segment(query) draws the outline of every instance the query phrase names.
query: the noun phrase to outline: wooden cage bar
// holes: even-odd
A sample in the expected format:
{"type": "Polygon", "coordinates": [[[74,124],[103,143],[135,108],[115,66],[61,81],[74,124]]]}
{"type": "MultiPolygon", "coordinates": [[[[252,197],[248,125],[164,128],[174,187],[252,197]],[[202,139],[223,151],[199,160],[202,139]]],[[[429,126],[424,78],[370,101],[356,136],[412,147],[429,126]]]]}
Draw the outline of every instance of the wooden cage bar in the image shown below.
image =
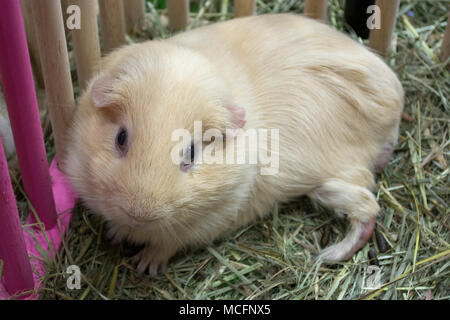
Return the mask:
{"type": "Polygon", "coordinates": [[[255,15],[256,13],[256,0],[235,0],[234,3],[234,16],[237,17],[241,17],[255,15]]]}
{"type": "Polygon", "coordinates": [[[122,0],[99,0],[100,18],[100,24],[102,36],[102,53],[108,53],[126,43],[125,38],[125,20],[124,13],[123,4],[122,0]]]}
{"type": "Polygon", "coordinates": [[[325,22],[327,21],[327,11],[328,1],[326,0],[305,0],[304,12],[305,16],[325,22]]]}
{"type": "Polygon", "coordinates": [[[376,4],[380,9],[380,15],[381,23],[379,29],[372,29],[370,33],[369,40],[369,46],[383,56],[386,56],[389,52],[391,45],[392,35],[394,31],[400,2],[400,0],[377,0],[376,4]]]}
{"type": "MultiPolygon", "coordinates": [[[[47,229],[56,225],[56,213],[42,131],[35,88],[20,5],[19,0],[3,0],[0,12],[0,71],[7,107],[16,148],[16,152],[22,177],[25,193],[47,229]]],[[[41,57],[45,54],[41,51],[41,57]]]]}
{"type": "Polygon", "coordinates": [[[72,32],[77,70],[78,77],[79,91],[83,91],[92,75],[95,68],[100,59],[101,53],[100,48],[96,9],[96,2],[91,0],[72,0],[71,3],[79,6],[82,16],[80,28],[79,30],[75,29],[72,32]]]}
{"type": "Polygon", "coordinates": [[[44,83],[40,58],[39,50],[39,46],[34,29],[32,14],[32,1],[26,0],[21,0],[22,13],[26,32],[28,46],[34,75],[36,83],[40,88],[44,88],[44,83]]]}
{"type": "Polygon", "coordinates": [[[45,1],[33,1],[32,6],[35,31],[38,42],[48,105],[52,125],[56,154],[62,156],[64,151],[64,136],[69,122],[75,106],[68,54],[67,49],[63,18],[61,12],[61,2],[58,0],[47,0],[45,1]]]}
{"type": "Polygon", "coordinates": [[[189,0],[167,0],[167,6],[169,21],[169,28],[173,31],[178,31],[183,29],[187,26],[189,19],[189,0]]]}
{"type": "Polygon", "coordinates": [[[142,28],[145,16],[145,0],[123,0],[124,10],[125,15],[126,31],[129,33],[133,33],[137,30],[142,28]]]}

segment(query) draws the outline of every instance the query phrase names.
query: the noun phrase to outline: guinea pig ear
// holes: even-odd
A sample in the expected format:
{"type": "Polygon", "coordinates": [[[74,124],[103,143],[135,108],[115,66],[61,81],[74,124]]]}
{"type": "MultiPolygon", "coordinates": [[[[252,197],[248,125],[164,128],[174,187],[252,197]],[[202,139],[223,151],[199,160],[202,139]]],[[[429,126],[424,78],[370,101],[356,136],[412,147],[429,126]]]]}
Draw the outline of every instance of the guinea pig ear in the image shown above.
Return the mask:
{"type": "Polygon", "coordinates": [[[245,125],[246,121],[246,113],[245,109],[239,106],[233,104],[226,107],[231,112],[232,116],[232,121],[235,126],[236,126],[235,129],[237,129],[241,128],[245,125]]]}
{"type": "Polygon", "coordinates": [[[117,80],[112,76],[103,76],[94,81],[92,86],[91,93],[92,102],[95,107],[100,108],[106,107],[116,103],[118,99],[118,95],[115,91],[115,87],[114,85],[117,80]]]}

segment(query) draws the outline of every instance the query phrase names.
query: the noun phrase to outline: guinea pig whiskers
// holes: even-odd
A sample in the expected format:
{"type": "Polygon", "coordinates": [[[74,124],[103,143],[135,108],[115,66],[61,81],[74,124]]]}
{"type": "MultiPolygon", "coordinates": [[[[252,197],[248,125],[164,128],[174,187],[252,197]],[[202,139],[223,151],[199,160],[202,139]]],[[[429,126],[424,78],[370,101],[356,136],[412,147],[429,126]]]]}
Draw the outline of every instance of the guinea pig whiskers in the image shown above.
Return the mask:
{"type": "MultiPolygon", "coordinates": [[[[198,230],[192,230],[192,228],[188,220],[174,218],[171,222],[171,224],[167,224],[167,228],[168,226],[172,231],[173,229],[173,236],[175,240],[180,242],[180,245],[183,245],[183,241],[179,240],[178,231],[177,233],[174,227],[175,226],[179,226],[186,230],[191,230],[191,236],[196,239],[197,243],[204,243],[206,242],[203,234],[199,232],[196,231],[198,230]]],[[[199,216],[199,214],[196,215],[199,216]]]]}
{"type": "MultiPolygon", "coordinates": [[[[185,245],[179,235],[181,235],[177,231],[174,226],[178,224],[187,229],[192,229],[188,225],[181,222],[176,219],[175,219],[174,223],[169,223],[168,221],[164,221],[160,226],[161,231],[166,231],[166,233],[171,235],[172,239],[181,247],[185,247],[185,245]]],[[[197,236],[197,232],[192,235],[197,236]]]]}

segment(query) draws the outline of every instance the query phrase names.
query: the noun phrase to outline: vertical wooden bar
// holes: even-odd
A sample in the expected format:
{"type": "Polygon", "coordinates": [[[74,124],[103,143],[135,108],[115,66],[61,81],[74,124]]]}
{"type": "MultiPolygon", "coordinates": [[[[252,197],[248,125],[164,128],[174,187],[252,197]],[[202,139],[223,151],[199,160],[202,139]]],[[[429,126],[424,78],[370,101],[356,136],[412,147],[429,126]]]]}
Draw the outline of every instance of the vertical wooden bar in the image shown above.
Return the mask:
{"type": "Polygon", "coordinates": [[[99,0],[100,18],[100,23],[102,35],[102,53],[108,53],[117,48],[125,44],[125,20],[124,15],[123,4],[122,0],[99,0]]]}
{"type": "Polygon", "coordinates": [[[32,6],[31,8],[32,1],[26,0],[21,0],[21,4],[23,17],[26,33],[27,40],[33,71],[37,85],[41,88],[44,88],[44,83],[40,59],[38,44],[34,30],[33,18],[32,13],[32,6]]]}
{"type": "Polygon", "coordinates": [[[91,0],[72,0],[71,3],[80,7],[81,15],[81,25],[79,30],[75,29],[72,32],[75,56],[77,68],[79,91],[83,91],[92,75],[96,65],[100,59],[100,49],[96,9],[96,2],[91,0]]]}
{"type": "Polygon", "coordinates": [[[189,0],[167,0],[167,5],[169,21],[169,28],[173,31],[178,31],[183,29],[187,26],[189,19],[189,0]]]}
{"type": "Polygon", "coordinates": [[[123,0],[125,16],[126,26],[127,32],[132,34],[137,30],[141,29],[143,24],[145,12],[145,0],[123,0]]]}
{"type": "Polygon", "coordinates": [[[440,60],[443,62],[445,62],[449,56],[450,54],[450,11],[448,14],[447,25],[445,31],[444,38],[442,44],[440,55],[440,60]]]}
{"type": "Polygon", "coordinates": [[[55,145],[57,155],[63,156],[64,150],[64,135],[74,110],[74,100],[69,61],[68,55],[60,0],[47,0],[43,1],[32,1],[33,15],[36,35],[38,40],[47,98],[55,145]]]}
{"type": "MultiPolygon", "coordinates": [[[[15,144],[25,192],[34,208],[47,229],[54,227],[56,223],[56,213],[41,125],[29,54],[19,0],[3,0],[0,12],[0,74],[15,144]]],[[[63,79],[54,78],[55,84],[63,79]]],[[[41,51],[41,57],[46,54],[41,51]]],[[[46,1],[38,2],[43,5],[46,1]]],[[[54,70],[59,68],[53,65],[54,70]]],[[[58,14],[62,16],[59,9],[58,14]]]]}
{"type": "Polygon", "coordinates": [[[304,15],[311,18],[319,20],[325,22],[327,21],[327,7],[328,1],[326,0],[305,0],[304,15]]]}
{"type": "Polygon", "coordinates": [[[237,17],[241,17],[255,15],[256,13],[256,0],[235,0],[234,3],[234,16],[237,17]]]}
{"type": "Polygon", "coordinates": [[[0,259],[3,260],[3,277],[5,286],[9,293],[13,295],[19,292],[30,290],[34,288],[34,283],[30,261],[27,253],[21,224],[18,211],[5,156],[2,143],[2,139],[0,136],[0,192],[2,196],[0,196],[0,259]]]}
{"type": "Polygon", "coordinates": [[[379,29],[372,29],[370,33],[369,40],[369,46],[383,56],[387,55],[390,49],[391,45],[392,35],[394,31],[400,2],[400,0],[377,0],[376,4],[380,9],[380,15],[381,21],[379,29]]]}

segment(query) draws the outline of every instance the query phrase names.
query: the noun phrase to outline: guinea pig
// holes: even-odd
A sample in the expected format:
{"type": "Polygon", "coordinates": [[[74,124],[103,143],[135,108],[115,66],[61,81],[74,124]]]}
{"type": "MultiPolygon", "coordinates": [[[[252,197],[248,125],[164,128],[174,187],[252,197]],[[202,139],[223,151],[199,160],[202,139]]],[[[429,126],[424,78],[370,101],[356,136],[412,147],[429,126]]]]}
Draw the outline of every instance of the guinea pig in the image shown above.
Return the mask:
{"type": "Polygon", "coordinates": [[[319,257],[328,262],[348,260],[371,236],[380,208],[373,193],[375,170],[385,167],[395,143],[403,105],[403,89],[395,74],[379,57],[347,36],[322,23],[298,15],[275,14],[234,19],[185,32],[168,39],[133,44],[116,50],[102,60],[96,74],[79,100],[68,135],[67,152],[60,164],[86,207],[103,216],[109,225],[108,235],[115,241],[125,241],[145,246],[134,258],[138,273],[148,270],[154,276],[166,266],[169,258],[182,249],[205,245],[268,214],[276,203],[289,201],[301,195],[306,195],[340,215],[345,214],[350,222],[350,230],[343,240],[323,250],[319,257]],[[270,167],[260,159],[249,161],[255,149],[245,142],[260,128],[272,133],[270,142],[256,146],[274,158],[270,167]],[[225,152],[233,159],[244,156],[245,161],[203,161],[212,148],[216,153],[225,152]],[[190,135],[181,141],[178,137],[181,133],[190,135]]]}

